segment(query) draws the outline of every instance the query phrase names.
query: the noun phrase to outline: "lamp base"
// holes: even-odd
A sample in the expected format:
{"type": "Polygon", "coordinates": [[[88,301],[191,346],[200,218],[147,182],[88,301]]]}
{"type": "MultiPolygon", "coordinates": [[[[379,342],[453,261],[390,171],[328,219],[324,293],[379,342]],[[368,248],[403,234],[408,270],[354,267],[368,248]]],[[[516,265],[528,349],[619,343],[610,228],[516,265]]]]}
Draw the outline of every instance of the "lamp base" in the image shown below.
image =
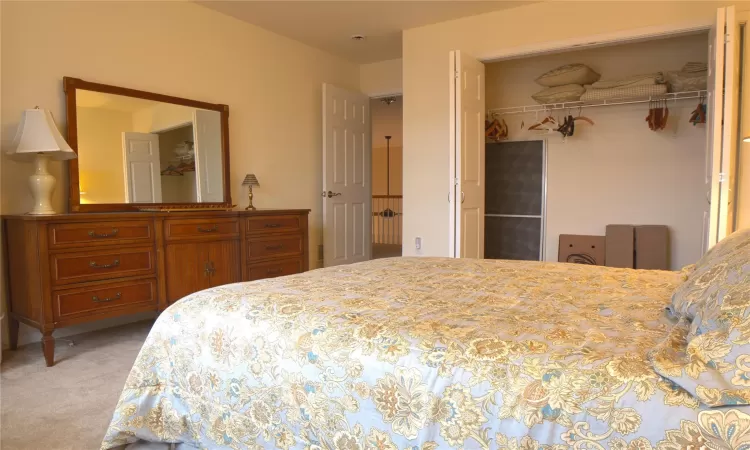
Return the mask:
{"type": "Polygon", "coordinates": [[[249,210],[253,211],[257,209],[256,208],[252,203],[253,199],[252,186],[249,186],[249,190],[248,197],[249,203],[245,210],[249,210]]]}
{"type": "Polygon", "coordinates": [[[34,215],[51,215],[56,213],[51,204],[51,196],[55,186],[56,182],[55,178],[47,170],[48,157],[42,154],[37,154],[34,161],[35,167],[35,173],[29,177],[29,186],[34,202],[34,208],[27,214],[34,215]]]}

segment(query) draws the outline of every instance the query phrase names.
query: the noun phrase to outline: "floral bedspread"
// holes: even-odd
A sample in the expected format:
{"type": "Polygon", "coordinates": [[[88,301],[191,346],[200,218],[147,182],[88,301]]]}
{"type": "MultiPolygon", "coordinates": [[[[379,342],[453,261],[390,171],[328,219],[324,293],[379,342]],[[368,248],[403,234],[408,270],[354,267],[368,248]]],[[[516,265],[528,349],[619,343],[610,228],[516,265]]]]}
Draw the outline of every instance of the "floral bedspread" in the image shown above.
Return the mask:
{"type": "Polygon", "coordinates": [[[294,276],[222,286],[188,296],[160,314],[130,373],[101,449],[120,448],[135,441],[184,443],[180,448],[382,449],[627,449],[749,448],[750,442],[750,407],[707,408],[685,391],[654,373],[647,354],[666,337],[671,326],[663,311],[675,287],[682,281],[680,273],[607,268],[568,264],[433,258],[395,258],[318,270],[294,276]]]}

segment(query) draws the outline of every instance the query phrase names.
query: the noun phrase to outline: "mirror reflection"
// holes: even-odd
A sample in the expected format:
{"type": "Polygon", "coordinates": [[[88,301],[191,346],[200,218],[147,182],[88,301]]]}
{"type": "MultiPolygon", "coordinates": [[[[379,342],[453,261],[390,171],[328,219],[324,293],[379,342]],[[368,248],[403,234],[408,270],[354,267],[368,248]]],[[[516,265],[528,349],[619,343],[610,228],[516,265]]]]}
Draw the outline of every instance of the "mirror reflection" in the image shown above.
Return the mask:
{"type": "Polygon", "coordinates": [[[224,202],[221,120],[219,112],[163,102],[79,89],[76,95],[80,203],[175,203],[224,202]]]}

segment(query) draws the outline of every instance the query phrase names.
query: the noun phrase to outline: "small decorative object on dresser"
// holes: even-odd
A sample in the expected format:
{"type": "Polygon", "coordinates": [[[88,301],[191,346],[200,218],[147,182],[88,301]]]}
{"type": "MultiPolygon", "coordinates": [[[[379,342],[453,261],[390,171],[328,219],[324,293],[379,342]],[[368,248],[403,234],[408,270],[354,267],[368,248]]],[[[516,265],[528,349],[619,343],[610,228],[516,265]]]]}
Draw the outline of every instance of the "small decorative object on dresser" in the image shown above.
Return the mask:
{"type": "Polygon", "coordinates": [[[222,284],[288,275],[308,270],[308,209],[296,210],[213,211],[169,213],[165,212],[84,213],[43,216],[17,215],[4,216],[4,234],[7,266],[10,345],[13,350],[17,345],[19,321],[41,331],[44,355],[48,367],[54,364],[54,329],[146,311],[161,312],[171,304],[192,293],[222,284]]]}
{"type": "Polygon", "coordinates": [[[256,209],[253,204],[252,199],[253,201],[253,186],[260,186],[260,185],[255,174],[247,174],[242,184],[248,186],[248,197],[249,203],[245,210],[254,210],[256,209]]]}
{"type": "Polygon", "coordinates": [[[13,144],[12,150],[7,154],[15,159],[35,162],[35,172],[29,178],[29,185],[34,201],[34,208],[27,214],[38,215],[56,214],[51,204],[51,195],[54,189],[56,180],[47,170],[48,159],[67,160],[76,158],[76,154],[62,136],[57,128],[50,111],[37,108],[24,110],[13,144]]]}

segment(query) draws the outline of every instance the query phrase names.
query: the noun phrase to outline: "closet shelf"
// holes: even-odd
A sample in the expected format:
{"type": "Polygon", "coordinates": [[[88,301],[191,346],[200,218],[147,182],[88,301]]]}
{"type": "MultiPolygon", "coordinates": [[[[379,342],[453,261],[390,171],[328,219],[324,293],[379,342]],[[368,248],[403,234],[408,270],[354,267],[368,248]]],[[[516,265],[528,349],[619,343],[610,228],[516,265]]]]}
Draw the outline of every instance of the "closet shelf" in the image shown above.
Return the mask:
{"type": "Polygon", "coordinates": [[[629,104],[647,103],[653,101],[675,101],[692,99],[707,98],[707,90],[701,90],[699,91],[689,91],[644,97],[638,97],[616,98],[586,102],[582,101],[578,101],[510,107],[489,109],[488,113],[494,115],[501,115],[544,112],[567,109],[622,105],[629,104]]]}

